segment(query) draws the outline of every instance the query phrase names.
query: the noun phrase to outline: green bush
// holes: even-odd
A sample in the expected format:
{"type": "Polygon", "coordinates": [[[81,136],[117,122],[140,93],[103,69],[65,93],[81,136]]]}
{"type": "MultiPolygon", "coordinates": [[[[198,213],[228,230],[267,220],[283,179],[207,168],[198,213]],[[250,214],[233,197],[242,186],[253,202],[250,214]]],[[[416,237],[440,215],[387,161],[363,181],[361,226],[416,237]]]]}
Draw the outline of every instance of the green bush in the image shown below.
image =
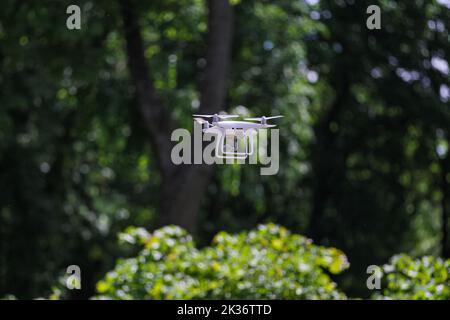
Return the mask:
{"type": "Polygon", "coordinates": [[[445,261],[440,258],[436,258],[429,256],[422,257],[421,259],[414,259],[402,253],[391,258],[390,263],[383,266],[382,271],[382,276],[386,283],[384,286],[383,295],[375,295],[374,298],[397,299],[431,299],[435,300],[440,299],[450,299],[450,259],[445,261]]]}
{"type": "Polygon", "coordinates": [[[119,299],[337,299],[345,298],[344,294],[338,290],[328,274],[338,274],[349,266],[346,257],[339,249],[322,247],[313,244],[311,240],[299,235],[290,233],[287,229],[271,224],[258,226],[255,230],[234,235],[222,231],[213,238],[212,246],[201,249],[196,248],[191,236],[183,229],[173,226],[164,227],[150,234],[143,228],[128,228],[126,232],[120,235],[121,241],[140,247],[140,252],[136,257],[119,260],[114,270],[110,271],[97,285],[98,298],[119,299]]]}

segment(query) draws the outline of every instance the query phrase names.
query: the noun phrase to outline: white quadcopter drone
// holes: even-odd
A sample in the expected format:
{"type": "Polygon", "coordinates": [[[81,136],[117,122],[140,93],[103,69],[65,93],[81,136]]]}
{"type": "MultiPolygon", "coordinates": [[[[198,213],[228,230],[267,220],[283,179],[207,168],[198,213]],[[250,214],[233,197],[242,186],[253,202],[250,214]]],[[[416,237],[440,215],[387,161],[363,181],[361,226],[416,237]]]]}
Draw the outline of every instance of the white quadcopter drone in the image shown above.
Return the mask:
{"type": "Polygon", "coordinates": [[[253,154],[254,150],[253,143],[253,133],[257,132],[257,130],[275,127],[277,125],[267,124],[267,120],[284,117],[280,115],[277,116],[249,118],[245,118],[246,121],[224,120],[225,119],[240,117],[237,115],[225,115],[218,114],[210,115],[204,115],[194,114],[194,120],[202,125],[203,131],[205,133],[217,134],[219,138],[215,140],[217,141],[215,150],[216,156],[220,158],[237,159],[244,159],[253,154]],[[233,146],[231,152],[227,150],[226,138],[227,136],[232,138],[233,146]],[[243,139],[245,146],[245,151],[241,152],[238,147],[238,139],[243,139]],[[212,118],[211,123],[202,118],[212,118]],[[259,123],[249,122],[248,121],[259,121],[259,123]],[[249,138],[250,144],[247,143],[247,138],[249,138]]]}

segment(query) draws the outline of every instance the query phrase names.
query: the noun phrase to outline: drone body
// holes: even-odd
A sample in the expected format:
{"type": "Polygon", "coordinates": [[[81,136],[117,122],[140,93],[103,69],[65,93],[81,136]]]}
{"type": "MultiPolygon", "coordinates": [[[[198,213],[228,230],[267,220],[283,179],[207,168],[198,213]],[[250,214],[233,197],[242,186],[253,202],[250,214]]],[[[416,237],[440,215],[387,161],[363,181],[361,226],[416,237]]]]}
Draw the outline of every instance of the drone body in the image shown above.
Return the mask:
{"type": "Polygon", "coordinates": [[[194,115],[194,120],[203,125],[203,132],[206,133],[218,134],[219,138],[216,145],[216,156],[220,158],[239,159],[244,159],[253,153],[254,149],[253,144],[253,134],[256,130],[276,127],[276,125],[267,124],[267,120],[276,118],[280,118],[284,116],[278,116],[254,118],[245,118],[246,121],[224,120],[223,119],[240,117],[236,115],[223,115],[215,114],[213,115],[194,115]],[[226,136],[232,136],[234,146],[232,151],[227,150],[226,136]],[[238,138],[243,138],[245,150],[238,151],[238,138]],[[212,118],[211,123],[202,118],[212,118]],[[247,137],[250,141],[250,144],[247,143],[247,137]],[[251,122],[252,121],[259,121],[259,123],[251,122]]]}
{"type": "Polygon", "coordinates": [[[275,127],[275,125],[269,125],[265,124],[248,122],[244,121],[221,121],[214,124],[212,124],[220,128],[229,129],[239,129],[243,130],[256,129],[260,129],[264,128],[275,127]]]}

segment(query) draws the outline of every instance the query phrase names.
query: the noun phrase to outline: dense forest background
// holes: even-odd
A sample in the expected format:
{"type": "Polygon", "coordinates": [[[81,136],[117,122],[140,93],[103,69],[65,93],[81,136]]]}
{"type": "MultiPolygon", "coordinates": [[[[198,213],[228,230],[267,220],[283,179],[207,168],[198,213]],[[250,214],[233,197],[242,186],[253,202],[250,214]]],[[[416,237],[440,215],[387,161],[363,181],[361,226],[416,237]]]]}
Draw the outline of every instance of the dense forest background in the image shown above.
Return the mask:
{"type": "Polygon", "coordinates": [[[313,239],[315,243],[340,248],[350,260],[349,270],[334,278],[348,295],[369,296],[366,284],[368,265],[385,263],[394,254],[405,252],[413,256],[432,255],[450,258],[449,222],[450,206],[450,88],[448,59],[450,54],[450,4],[447,0],[382,1],[350,0],[282,0],[48,1],[3,1],[0,7],[0,297],[10,293],[20,298],[46,296],[71,264],[82,268],[83,290],[70,292],[73,297],[86,298],[94,294],[96,283],[125,251],[117,246],[117,234],[132,224],[150,229],[174,223],[190,231],[201,246],[207,245],[218,231],[236,232],[253,228],[259,223],[274,222],[313,239]],[[260,176],[258,166],[246,165],[199,166],[174,166],[170,160],[170,134],[174,128],[192,128],[192,113],[212,113],[222,111],[252,116],[280,114],[280,170],[276,176],[260,176]],[[81,30],[66,29],[66,9],[71,3],[81,7],[81,30]],[[381,30],[367,29],[367,6],[374,4],[381,8],[381,30]]]}

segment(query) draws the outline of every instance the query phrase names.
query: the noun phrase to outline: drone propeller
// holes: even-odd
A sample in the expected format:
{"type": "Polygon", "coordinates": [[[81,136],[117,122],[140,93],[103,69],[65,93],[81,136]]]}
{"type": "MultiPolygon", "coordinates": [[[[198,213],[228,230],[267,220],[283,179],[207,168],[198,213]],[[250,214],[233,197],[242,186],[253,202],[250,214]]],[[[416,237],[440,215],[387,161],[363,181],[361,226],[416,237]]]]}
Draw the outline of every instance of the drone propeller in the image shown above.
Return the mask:
{"type": "Polygon", "coordinates": [[[279,115],[277,116],[265,117],[265,116],[253,118],[245,118],[245,120],[256,121],[262,121],[272,119],[284,117],[285,116],[279,115]]]}
{"type": "Polygon", "coordinates": [[[245,120],[254,121],[260,121],[261,124],[267,126],[265,127],[269,127],[269,125],[267,125],[267,120],[272,119],[284,117],[281,115],[277,116],[265,117],[265,116],[254,118],[245,118],[245,120]]]}
{"type": "Polygon", "coordinates": [[[222,119],[233,118],[240,117],[237,115],[222,115],[218,114],[210,115],[205,115],[195,114],[192,116],[196,117],[200,117],[213,118],[217,117],[218,119],[222,119]]]}

